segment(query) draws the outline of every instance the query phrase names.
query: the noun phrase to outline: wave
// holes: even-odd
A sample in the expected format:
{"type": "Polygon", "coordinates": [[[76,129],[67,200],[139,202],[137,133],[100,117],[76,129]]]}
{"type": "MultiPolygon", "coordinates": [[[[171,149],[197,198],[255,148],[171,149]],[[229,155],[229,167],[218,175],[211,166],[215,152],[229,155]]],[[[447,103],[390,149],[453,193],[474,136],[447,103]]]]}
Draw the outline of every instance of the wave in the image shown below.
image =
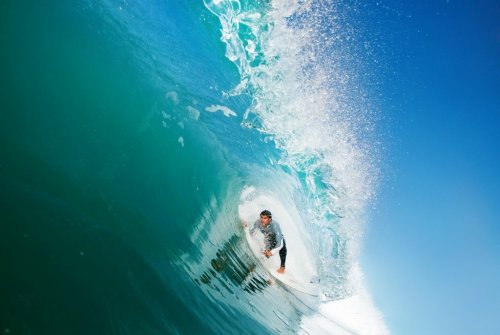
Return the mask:
{"type": "MultiPolygon", "coordinates": [[[[286,207],[288,220],[296,230],[291,237],[310,252],[308,267],[317,277],[322,287],[323,303],[340,301],[362,295],[369,306],[369,296],[364,287],[358,259],[364,226],[366,208],[374,198],[378,177],[376,147],[372,140],[373,128],[356,74],[352,51],[343,41],[356,37],[345,32],[342,25],[346,20],[339,6],[311,1],[272,1],[268,2],[207,0],[203,3],[210,13],[184,8],[188,15],[199,15],[212,32],[220,31],[219,39],[225,46],[225,59],[234,64],[237,74],[219,56],[216,44],[201,42],[200,30],[189,20],[181,18],[179,24],[185,23],[188,31],[182,32],[158,16],[158,24],[174,30],[178,35],[155,33],[146,34],[140,30],[131,33],[142,47],[133,49],[147,50],[153,60],[148,77],[159,73],[170,80],[159,85],[165,90],[165,99],[157,104],[157,113],[162,113],[164,127],[170,131],[174,128],[200,138],[198,150],[203,150],[207,142],[218,154],[226,175],[220,173],[214,177],[218,189],[201,208],[202,213],[190,238],[198,250],[191,249],[182,255],[180,264],[199,285],[212,287],[205,293],[216,301],[224,301],[236,309],[243,308],[226,297],[214,297],[212,290],[234,294],[235,286],[248,293],[249,287],[261,287],[264,275],[247,287],[230,276],[221,279],[217,270],[219,256],[228,248],[236,253],[229,263],[235,273],[246,271],[249,249],[245,247],[237,228],[239,199],[246,186],[251,185],[257,193],[271,199],[267,207],[285,216],[281,209],[286,207]],[[175,41],[191,53],[185,55],[169,48],[159,50],[158,45],[167,45],[175,41]],[[210,75],[202,78],[194,73],[194,68],[210,75]],[[211,286],[216,279],[220,285],[211,286]],[[200,63],[199,54],[206,60],[200,63]],[[212,20],[217,17],[219,26],[212,20]],[[238,259],[247,259],[242,264],[238,259]]],[[[189,145],[188,134],[179,135],[178,142],[182,147],[189,145]]],[[[136,13],[129,24],[136,29],[144,26],[136,21],[141,15],[136,13]]],[[[277,324],[265,314],[261,320],[264,325],[277,324]]],[[[252,304],[264,306],[271,300],[261,298],[252,304]]],[[[141,52],[137,57],[143,65],[145,56],[141,52]]],[[[290,329],[301,329],[299,320],[290,329]]]]}
{"type": "Polygon", "coordinates": [[[199,3],[168,1],[137,3],[92,0],[74,7],[70,4],[50,4],[47,17],[23,5],[12,5],[5,24],[10,28],[5,41],[15,41],[8,50],[8,70],[2,71],[14,94],[5,95],[6,110],[16,111],[0,123],[3,163],[0,175],[1,187],[16,196],[0,207],[8,222],[2,245],[22,258],[22,269],[9,259],[8,290],[1,291],[7,302],[7,329],[26,333],[62,329],[70,333],[105,331],[109,333],[293,333],[378,334],[386,332],[364,286],[358,260],[365,209],[374,196],[377,180],[376,147],[369,141],[373,127],[357,88],[355,67],[351,69],[349,49],[338,41],[347,39],[337,7],[313,1],[265,1],[207,0],[199,3]],[[269,275],[254,257],[244,238],[240,219],[251,220],[264,207],[272,211],[287,236],[290,268],[300,268],[304,278],[313,278],[323,291],[320,297],[307,297],[287,287],[269,281],[269,275]],[[50,306],[35,319],[22,312],[34,306],[50,306]],[[30,25],[39,29],[32,36],[20,18],[30,15],[30,25]],[[49,275],[39,269],[43,261],[50,263],[49,275]],[[56,253],[39,246],[54,246],[56,253]],[[29,45],[32,55],[19,46],[29,45]]]}

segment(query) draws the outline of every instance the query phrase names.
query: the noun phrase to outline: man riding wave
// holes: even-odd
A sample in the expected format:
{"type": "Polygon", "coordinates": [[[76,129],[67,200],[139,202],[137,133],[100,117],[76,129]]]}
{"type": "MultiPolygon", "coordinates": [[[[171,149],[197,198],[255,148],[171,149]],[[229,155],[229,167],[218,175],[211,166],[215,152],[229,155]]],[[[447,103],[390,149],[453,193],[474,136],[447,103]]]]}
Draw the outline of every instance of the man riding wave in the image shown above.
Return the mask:
{"type": "Polygon", "coordinates": [[[265,246],[263,254],[268,258],[274,255],[278,252],[280,257],[281,263],[280,268],[276,271],[279,273],[285,273],[285,264],[287,252],[286,244],[278,222],[273,221],[271,212],[268,210],[263,210],[260,214],[260,219],[256,220],[253,225],[250,229],[250,234],[253,236],[256,230],[259,230],[264,236],[264,240],[265,246]]]}

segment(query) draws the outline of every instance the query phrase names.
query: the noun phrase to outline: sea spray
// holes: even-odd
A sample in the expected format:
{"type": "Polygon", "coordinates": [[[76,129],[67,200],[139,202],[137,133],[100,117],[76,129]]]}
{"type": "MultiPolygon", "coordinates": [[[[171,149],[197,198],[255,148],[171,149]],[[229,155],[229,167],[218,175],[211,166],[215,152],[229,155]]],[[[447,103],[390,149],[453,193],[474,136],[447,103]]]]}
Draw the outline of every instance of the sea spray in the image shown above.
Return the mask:
{"type": "Polygon", "coordinates": [[[331,4],[324,6],[313,1],[277,1],[265,2],[243,1],[206,1],[205,6],[219,18],[221,23],[221,41],[226,44],[226,57],[237,66],[241,81],[225,96],[248,95],[252,101],[244,115],[243,126],[249,119],[258,118],[258,130],[266,136],[271,136],[280,152],[279,164],[299,180],[303,195],[296,198],[296,206],[301,210],[305,228],[311,236],[312,246],[319,257],[318,271],[325,296],[329,299],[339,299],[356,293],[358,281],[352,279],[352,268],[356,261],[361,237],[364,208],[372,197],[377,176],[372,153],[361,139],[370,128],[362,107],[355,102],[356,91],[347,91],[355,77],[355,69],[346,68],[348,53],[340,41],[347,37],[341,30],[334,12],[324,8],[336,8],[331,4]],[[331,21],[329,29],[325,31],[324,21],[331,21]]]}

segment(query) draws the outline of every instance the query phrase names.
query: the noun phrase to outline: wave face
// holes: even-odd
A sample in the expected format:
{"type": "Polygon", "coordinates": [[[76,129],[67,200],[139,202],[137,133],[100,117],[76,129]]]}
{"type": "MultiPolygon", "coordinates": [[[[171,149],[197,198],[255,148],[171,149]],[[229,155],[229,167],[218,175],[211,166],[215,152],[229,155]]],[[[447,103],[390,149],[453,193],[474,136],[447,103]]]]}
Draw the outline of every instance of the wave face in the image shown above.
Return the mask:
{"type": "MultiPolygon", "coordinates": [[[[304,1],[153,1],[146,4],[92,0],[77,4],[33,4],[23,1],[0,5],[2,55],[0,69],[6,90],[1,90],[2,112],[0,116],[1,251],[0,323],[6,332],[18,333],[245,334],[304,333],[312,332],[304,318],[316,316],[322,303],[348,299],[363,290],[357,259],[365,207],[373,196],[377,176],[371,123],[356,75],[359,68],[348,42],[354,33],[346,31],[340,6],[304,1]],[[288,262],[301,265],[321,287],[322,297],[312,298],[268,282],[268,275],[253,256],[246,243],[240,221],[243,213],[257,217],[259,208],[266,206],[283,225],[290,254],[288,262]]],[[[356,332],[339,325],[337,334],[356,332]]]]}

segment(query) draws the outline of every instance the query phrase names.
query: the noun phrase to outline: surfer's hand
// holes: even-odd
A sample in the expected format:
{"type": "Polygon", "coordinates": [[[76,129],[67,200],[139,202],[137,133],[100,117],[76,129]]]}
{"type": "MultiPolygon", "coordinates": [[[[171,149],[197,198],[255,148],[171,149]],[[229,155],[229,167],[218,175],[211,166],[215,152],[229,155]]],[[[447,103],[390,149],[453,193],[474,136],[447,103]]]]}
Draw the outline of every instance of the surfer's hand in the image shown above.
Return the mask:
{"type": "Polygon", "coordinates": [[[244,228],[246,228],[248,225],[246,221],[243,220],[241,221],[244,228]]]}
{"type": "Polygon", "coordinates": [[[272,256],[272,254],[270,250],[265,250],[264,253],[264,255],[268,258],[272,256]]]}

